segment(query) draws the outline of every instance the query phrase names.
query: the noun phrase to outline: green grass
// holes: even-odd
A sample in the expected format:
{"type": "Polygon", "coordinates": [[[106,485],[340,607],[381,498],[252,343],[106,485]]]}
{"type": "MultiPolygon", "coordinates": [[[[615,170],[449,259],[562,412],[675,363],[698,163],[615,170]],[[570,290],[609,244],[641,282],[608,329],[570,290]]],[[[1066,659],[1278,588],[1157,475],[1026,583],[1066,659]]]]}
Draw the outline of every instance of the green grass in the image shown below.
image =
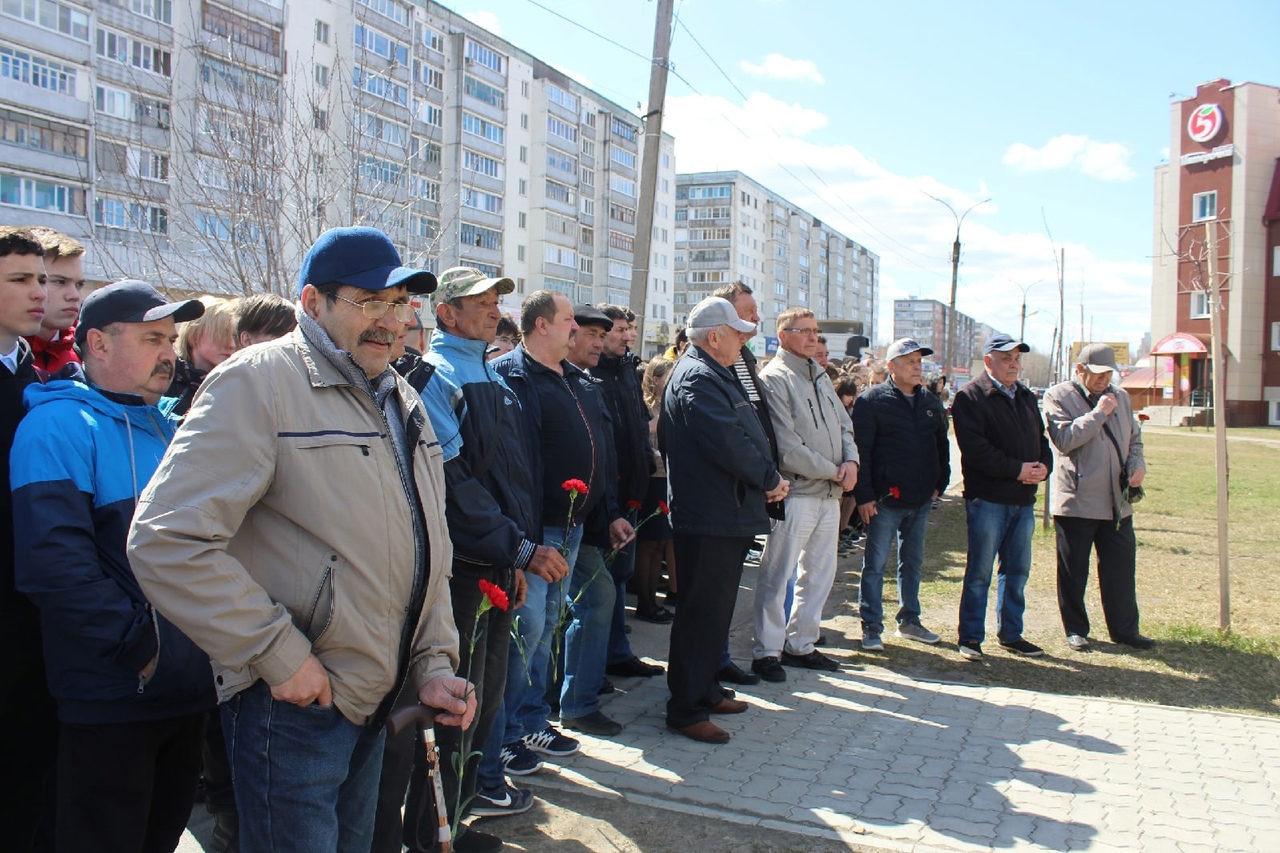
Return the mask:
{"type": "MultiPolygon", "coordinates": [[[[1026,637],[1047,649],[1047,657],[1028,661],[1002,652],[994,642],[994,583],[988,626],[987,661],[976,665],[962,662],[953,648],[966,549],[963,501],[957,488],[947,495],[931,520],[921,597],[924,623],[943,636],[943,643],[932,648],[887,637],[887,652],[864,654],[866,662],[913,675],[1091,696],[1103,696],[1189,707],[1230,710],[1280,716],[1280,574],[1275,567],[1275,546],[1280,537],[1280,443],[1230,442],[1230,591],[1232,632],[1219,632],[1214,443],[1178,430],[1154,430],[1145,435],[1148,466],[1147,499],[1138,506],[1135,525],[1138,541],[1138,596],[1143,632],[1160,641],[1155,651],[1137,652],[1108,643],[1094,575],[1087,598],[1096,651],[1082,655],[1067,650],[1056,605],[1054,533],[1037,527],[1033,548],[1033,570],[1027,590],[1026,637]]],[[[837,618],[829,624],[853,641],[861,636],[856,607],[860,551],[844,561],[831,598],[837,618]]],[[[886,574],[886,616],[891,620],[896,594],[891,570],[886,574]]],[[[1235,430],[1265,433],[1280,438],[1280,431],[1235,430]]]]}

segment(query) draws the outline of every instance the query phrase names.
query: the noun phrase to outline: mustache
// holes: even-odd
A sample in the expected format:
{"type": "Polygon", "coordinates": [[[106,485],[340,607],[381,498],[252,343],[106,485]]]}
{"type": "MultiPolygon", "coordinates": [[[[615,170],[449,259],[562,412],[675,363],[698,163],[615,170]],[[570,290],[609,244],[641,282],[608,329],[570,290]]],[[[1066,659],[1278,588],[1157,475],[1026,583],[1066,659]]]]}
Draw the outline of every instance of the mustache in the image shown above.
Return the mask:
{"type": "Polygon", "coordinates": [[[172,379],[174,372],[174,365],[166,362],[158,365],[154,368],[151,375],[154,376],[164,376],[172,379]]]}
{"type": "Polygon", "coordinates": [[[359,337],[357,343],[373,342],[390,346],[395,343],[396,337],[393,333],[374,329],[363,332],[359,337]]]}

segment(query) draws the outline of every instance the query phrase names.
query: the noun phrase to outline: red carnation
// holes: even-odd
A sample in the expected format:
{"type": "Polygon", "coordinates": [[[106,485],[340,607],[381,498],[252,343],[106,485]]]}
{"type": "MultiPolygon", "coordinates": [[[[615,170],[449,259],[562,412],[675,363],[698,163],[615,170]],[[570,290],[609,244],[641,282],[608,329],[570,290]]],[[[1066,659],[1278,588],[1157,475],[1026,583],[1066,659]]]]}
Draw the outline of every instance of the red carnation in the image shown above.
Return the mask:
{"type": "Polygon", "coordinates": [[[1150,420],[1150,416],[1144,413],[1140,413],[1136,416],[1140,422],[1145,422],[1150,420]]]}
{"type": "Polygon", "coordinates": [[[586,483],[579,479],[568,479],[562,483],[562,488],[573,496],[580,495],[586,495],[588,492],[588,487],[586,483]]]}
{"type": "Polygon", "coordinates": [[[508,610],[509,604],[508,594],[500,587],[481,578],[478,583],[481,590],[490,605],[504,611],[508,610]]]}
{"type": "Polygon", "coordinates": [[[901,493],[899,488],[895,486],[889,488],[889,495],[895,499],[901,499],[901,493]]]}
{"type": "Polygon", "coordinates": [[[640,501],[632,500],[628,500],[626,503],[626,507],[631,510],[635,510],[638,511],[642,509],[642,505],[640,501]]]}
{"type": "Polygon", "coordinates": [[[668,504],[663,501],[658,501],[658,508],[662,515],[666,516],[670,514],[670,510],[668,504]]]}

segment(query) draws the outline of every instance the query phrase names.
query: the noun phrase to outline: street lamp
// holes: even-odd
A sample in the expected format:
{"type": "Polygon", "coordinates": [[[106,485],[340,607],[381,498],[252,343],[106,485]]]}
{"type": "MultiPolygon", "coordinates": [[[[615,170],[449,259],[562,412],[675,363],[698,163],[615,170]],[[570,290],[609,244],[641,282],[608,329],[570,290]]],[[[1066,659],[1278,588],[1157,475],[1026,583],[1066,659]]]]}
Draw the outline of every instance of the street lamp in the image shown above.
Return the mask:
{"type": "Polygon", "coordinates": [[[952,249],[952,274],[949,313],[945,320],[945,355],[944,374],[948,374],[953,368],[954,340],[954,332],[958,275],[958,267],[961,247],[960,236],[960,229],[965,217],[975,208],[990,201],[990,198],[984,199],[967,208],[962,215],[957,213],[950,203],[928,193],[924,194],[943,205],[952,213],[956,221],[956,234],[952,249]]]}
{"type": "Polygon", "coordinates": [[[1023,297],[1021,308],[1020,333],[1018,338],[1019,342],[1024,342],[1025,338],[1025,323],[1027,316],[1027,296],[1030,290],[1038,284],[1042,283],[1046,280],[1041,279],[1024,286],[1010,280],[1016,286],[1022,291],[1023,297]]]}

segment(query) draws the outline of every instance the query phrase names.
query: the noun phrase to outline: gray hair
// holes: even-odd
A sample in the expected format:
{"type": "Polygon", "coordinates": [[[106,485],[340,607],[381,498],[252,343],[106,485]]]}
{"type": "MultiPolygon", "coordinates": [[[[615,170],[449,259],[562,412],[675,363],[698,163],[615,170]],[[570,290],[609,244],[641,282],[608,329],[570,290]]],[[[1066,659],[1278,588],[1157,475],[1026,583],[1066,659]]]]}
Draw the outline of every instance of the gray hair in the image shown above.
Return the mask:
{"type": "Polygon", "coordinates": [[[720,327],[700,327],[687,329],[687,336],[690,343],[697,344],[701,344],[707,341],[711,332],[720,327]]]}

